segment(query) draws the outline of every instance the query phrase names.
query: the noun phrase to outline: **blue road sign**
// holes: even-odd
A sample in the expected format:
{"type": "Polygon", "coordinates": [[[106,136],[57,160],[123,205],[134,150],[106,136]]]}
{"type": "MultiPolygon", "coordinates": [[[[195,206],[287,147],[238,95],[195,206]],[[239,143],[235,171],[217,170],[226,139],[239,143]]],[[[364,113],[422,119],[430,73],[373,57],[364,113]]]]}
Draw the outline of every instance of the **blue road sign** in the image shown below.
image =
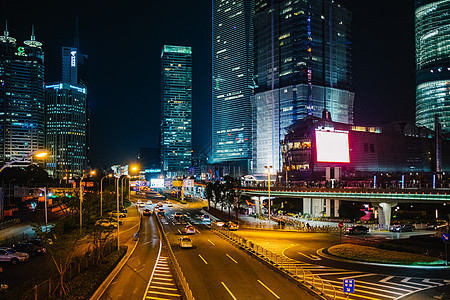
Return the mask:
{"type": "Polygon", "coordinates": [[[344,279],[343,282],[343,289],[344,293],[354,293],[354,279],[344,279]]]}
{"type": "Polygon", "coordinates": [[[444,234],[443,232],[442,237],[443,242],[448,242],[449,238],[449,234],[445,233],[444,234]]]}

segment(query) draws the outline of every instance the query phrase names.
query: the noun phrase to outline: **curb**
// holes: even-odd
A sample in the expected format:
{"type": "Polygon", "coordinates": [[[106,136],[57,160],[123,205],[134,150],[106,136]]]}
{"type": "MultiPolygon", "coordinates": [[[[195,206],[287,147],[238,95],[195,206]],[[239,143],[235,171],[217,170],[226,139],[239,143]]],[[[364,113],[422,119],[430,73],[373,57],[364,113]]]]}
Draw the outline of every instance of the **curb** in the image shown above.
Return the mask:
{"type": "Polygon", "coordinates": [[[419,269],[422,268],[431,269],[429,268],[436,269],[450,269],[450,266],[438,265],[417,265],[393,264],[377,262],[370,262],[354,260],[351,260],[339,257],[324,253],[324,250],[328,249],[326,248],[321,248],[316,251],[316,253],[320,256],[334,261],[338,261],[342,262],[359,264],[366,265],[380,266],[387,267],[392,267],[399,268],[397,267],[411,268],[415,268],[419,269]]]}
{"type": "MultiPolygon", "coordinates": [[[[89,299],[92,300],[96,300],[100,299],[103,294],[117,275],[125,264],[126,264],[129,258],[133,253],[138,244],[139,240],[139,237],[134,246],[131,250],[132,251],[127,251],[127,253],[116,266],[107,277],[95,292],[89,299]]],[[[140,225],[142,220],[142,216],[140,214],[140,218],[138,232],[140,231],[140,225]]]]}

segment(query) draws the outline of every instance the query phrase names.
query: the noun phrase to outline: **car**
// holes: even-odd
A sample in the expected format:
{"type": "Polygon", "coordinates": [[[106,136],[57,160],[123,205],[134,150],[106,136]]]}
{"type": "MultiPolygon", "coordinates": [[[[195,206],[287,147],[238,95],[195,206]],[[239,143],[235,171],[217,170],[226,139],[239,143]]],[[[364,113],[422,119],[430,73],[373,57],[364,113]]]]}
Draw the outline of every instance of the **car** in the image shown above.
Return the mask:
{"type": "Polygon", "coordinates": [[[146,216],[150,216],[152,213],[151,209],[147,208],[143,210],[143,215],[146,216]]]}
{"type": "Polygon", "coordinates": [[[154,203],[150,200],[148,200],[146,204],[148,205],[152,205],[154,203]]]}
{"type": "Polygon", "coordinates": [[[230,222],[224,224],[223,227],[226,228],[231,231],[232,230],[237,230],[239,227],[239,225],[235,223],[230,221],[230,222]]]}
{"type": "MultiPolygon", "coordinates": [[[[117,222],[116,220],[108,219],[100,219],[96,221],[95,225],[100,226],[106,227],[117,228],[117,222]]],[[[120,219],[119,223],[120,225],[122,221],[120,219]]]]}
{"type": "Polygon", "coordinates": [[[225,223],[223,221],[217,220],[215,220],[210,224],[217,227],[224,227],[225,223]]]}
{"type": "Polygon", "coordinates": [[[127,214],[123,212],[119,212],[119,214],[117,214],[117,211],[113,211],[108,214],[109,216],[109,217],[117,219],[117,215],[119,215],[119,218],[123,218],[127,216],[127,214]]]}
{"type": "Polygon", "coordinates": [[[369,228],[366,227],[361,225],[353,225],[353,226],[346,228],[346,234],[367,234],[369,232],[369,228]]]}
{"type": "Polygon", "coordinates": [[[158,212],[158,216],[160,216],[162,218],[166,217],[165,216],[165,210],[163,208],[159,208],[158,212]]]}
{"type": "Polygon", "coordinates": [[[437,230],[444,227],[448,226],[448,222],[444,220],[439,220],[434,222],[428,223],[426,225],[426,230],[437,230]]]}
{"type": "Polygon", "coordinates": [[[392,232],[411,232],[415,230],[415,228],[412,224],[406,223],[404,224],[400,224],[392,225],[389,230],[392,232]]]}
{"type": "Polygon", "coordinates": [[[181,248],[191,248],[193,247],[193,243],[192,239],[187,236],[184,236],[179,239],[179,243],[181,248]]]}
{"type": "Polygon", "coordinates": [[[19,252],[26,253],[31,256],[34,256],[39,254],[43,254],[47,253],[47,249],[44,247],[39,246],[35,245],[32,243],[25,242],[21,242],[21,243],[14,244],[12,247],[14,250],[19,252]]]}
{"type": "Polygon", "coordinates": [[[163,207],[163,203],[162,202],[158,202],[157,206],[159,207],[163,207]]]}
{"type": "Polygon", "coordinates": [[[173,203],[169,201],[167,203],[168,207],[173,207],[173,203]]]}
{"type": "Polygon", "coordinates": [[[183,216],[184,215],[180,212],[175,212],[174,217],[176,219],[181,219],[183,216]]]}
{"type": "Polygon", "coordinates": [[[140,200],[138,200],[137,202],[138,206],[142,201],[140,200]]]}
{"type": "Polygon", "coordinates": [[[188,234],[195,234],[195,230],[194,226],[189,224],[189,226],[188,224],[185,228],[185,233],[188,234]]]}
{"type": "Polygon", "coordinates": [[[207,223],[211,224],[209,223],[211,223],[211,219],[209,215],[202,215],[201,218],[202,222],[207,223]]]}
{"type": "Polygon", "coordinates": [[[127,212],[127,208],[126,208],[122,206],[123,207],[120,207],[119,211],[126,214],[127,212]]]}
{"type": "Polygon", "coordinates": [[[138,204],[138,207],[145,207],[145,203],[143,202],[142,202],[138,204]]]}
{"type": "Polygon", "coordinates": [[[46,246],[44,245],[46,244],[51,245],[53,244],[53,243],[52,239],[47,239],[47,242],[45,243],[42,239],[38,238],[32,238],[26,241],[27,242],[31,243],[37,246],[44,247],[46,246]]]}
{"type": "Polygon", "coordinates": [[[0,261],[3,261],[10,262],[13,264],[17,264],[17,263],[26,261],[30,258],[28,254],[16,251],[14,249],[6,247],[1,247],[0,250],[0,261]]]}

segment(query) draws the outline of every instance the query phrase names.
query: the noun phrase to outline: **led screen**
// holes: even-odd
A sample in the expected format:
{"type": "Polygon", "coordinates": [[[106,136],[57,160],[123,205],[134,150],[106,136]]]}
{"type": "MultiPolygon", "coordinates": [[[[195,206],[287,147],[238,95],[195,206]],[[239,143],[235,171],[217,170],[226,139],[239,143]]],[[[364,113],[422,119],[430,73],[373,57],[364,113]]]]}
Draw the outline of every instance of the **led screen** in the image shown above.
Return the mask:
{"type": "Polygon", "coordinates": [[[349,146],[348,133],[338,132],[334,132],[322,131],[316,130],[316,140],[317,162],[350,163],[349,146]]]}
{"type": "Polygon", "coordinates": [[[151,179],[151,188],[164,188],[164,179],[151,179]]]}

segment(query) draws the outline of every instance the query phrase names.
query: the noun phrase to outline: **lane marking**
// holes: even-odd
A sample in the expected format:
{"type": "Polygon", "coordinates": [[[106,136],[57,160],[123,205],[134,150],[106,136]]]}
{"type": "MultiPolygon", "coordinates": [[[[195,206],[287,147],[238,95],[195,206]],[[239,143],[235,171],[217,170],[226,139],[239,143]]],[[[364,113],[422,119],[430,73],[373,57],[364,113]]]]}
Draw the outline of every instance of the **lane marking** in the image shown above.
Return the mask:
{"type": "Polygon", "coordinates": [[[311,260],[321,260],[321,258],[319,256],[315,255],[309,255],[299,252],[298,253],[298,254],[302,255],[307,258],[311,260]]]}
{"type": "Polygon", "coordinates": [[[211,244],[215,246],[215,245],[212,241],[208,239],[208,240],[211,244]]]}
{"type": "Polygon", "coordinates": [[[278,299],[280,299],[280,297],[267,286],[262,282],[259,280],[257,280],[258,282],[270,292],[278,299]]]}
{"type": "Polygon", "coordinates": [[[234,300],[238,300],[237,299],[233,294],[228,288],[225,284],[226,283],[222,282],[221,283],[224,287],[234,300]]]}
{"type": "Polygon", "coordinates": [[[378,274],[368,273],[366,274],[356,275],[345,277],[341,277],[337,279],[341,280],[346,279],[350,279],[354,278],[363,277],[376,275],[378,274]]]}
{"type": "Polygon", "coordinates": [[[422,286],[427,287],[435,287],[433,286],[432,286],[424,284],[413,282],[408,281],[413,278],[409,277],[406,277],[408,278],[404,278],[404,279],[400,281],[403,283],[413,284],[422,286]]]}
{"type": "MultiPolygon", "coordinates": [[[[350,271],[346,272],[342,272],[326,273],[314,273],[315,277],[316,275],[318,276],[335,275],[347,274],[356,273],[361,273],[358,271],[350,271]]],[[[352,277],[347,277],[350,278],[354,278],[352,277]]]]}
{"type": "Polygon", "coordinates": [[[393,276],[388,276],[383,279],[378,281],[384,283],[385,283],[389,281],[391,279],[395,277],[393,276]]]}
{"type": "Polygon", "coordinates": [[[424,279],[423,282],[436,285],[438,286],[442,286],[445,284],[441,283],[433,282],[430,280],[434,280],[429,278],[428,279],[424,279]]]}
{"type": "Polygon", "coordinates": [[[155,263],[153,270],[147,285],[146,290],[143,296],[143,299],[145,299],[150,286],[152,280],[157,266],[159,260],[161,255],[162,245],[162,241],[160,240],[159,250],[155,263]]]}
{"type": "Polygon", "coordinates": [[[164,295],[168,296],[181,297],[181,295],[179,294],[163,293],[164,292],[154,291],[150,291],[147,293],[150,293],[164,295]]]}
{"type": "Polygon", "coordinates": [[[181,231],[178,229],[177,229],[180,235],[182,235],[181,231]]]}
{"type": "Polygon", "coordinates": [[[200,234],[202,233],[197,229],[194,230],[200,234]]]}
{"type": "MultiPolygon", "coordinates": [[[[403,295],[403,293],[401,293],[390,291],[385,289],[380,289],[372,287],[366,286],[362,286],[362,288],[378,291],[383,292],[383,294],[372,292],[365,290],[357,289],[355,283],[355,289],[353,290],[359,294],[358,296],[356,293],[353,295],[360,297],[366,298],[369,299],[374,299],[369,297],[364,295],[365,296],[359,295],[362,294],[368,294],[384,298],[390,298],[394,299],[397,297],[393,296],[389,296],[385,294],[387,293],[397,295],[403,295]]],[[[338,285],[342,286],[342,281],[337,281],[329,280],[328,282],[337,284],[338,285]]],[[[358,285],[359,288],[362,285],[358,285]]]]}
{"type": "Polygon", "coordinates": [[[203,261],[205,264],[208,264],[206,260],[199,254],[199,256],[203,261]]]}
{"type": "Polygon", "coordinates": [[[231,260],[237,264],[238,262],[231,257],[230,255],[226,254],[227,257],[231,259],[231,260]]]}

